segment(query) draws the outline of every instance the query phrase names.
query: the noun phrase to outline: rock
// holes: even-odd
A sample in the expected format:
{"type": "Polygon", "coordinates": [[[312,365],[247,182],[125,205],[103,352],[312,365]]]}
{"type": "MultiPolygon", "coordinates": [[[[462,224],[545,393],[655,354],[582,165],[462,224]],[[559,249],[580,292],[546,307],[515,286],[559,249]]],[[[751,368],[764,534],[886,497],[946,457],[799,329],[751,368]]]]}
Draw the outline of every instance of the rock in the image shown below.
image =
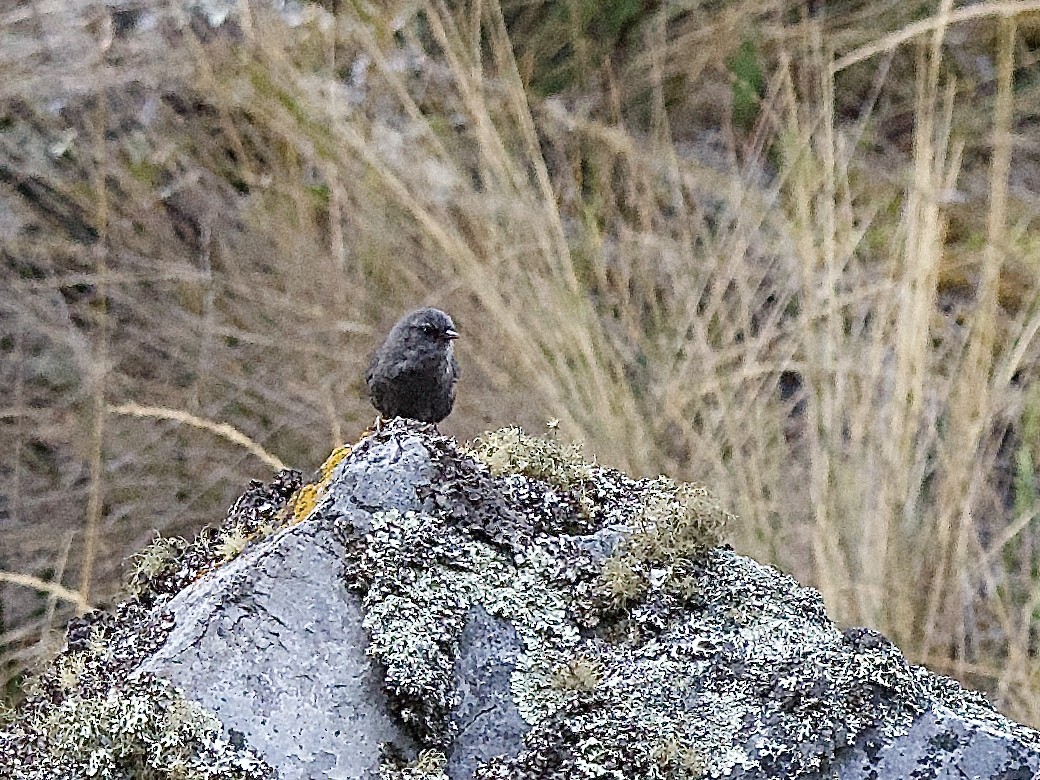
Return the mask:
{"type": "MultiPolygon", "coordinates": [[[[334,454],[313,483],[302,488],[291,474],[268,488],[256,484],[232,509],[224,526],[189,544],[161,544],[142,554],[129,601],[114,618],[99,616],[71,628],[69,646],[12,726],[0,734],[0,755],[18,755],[16,778],[53,777],[40,757],[48,746],[39,729],[41,699],[90,701],[142,682],[178,708],[195,707],[220,726],[177,738],[195,747],[190,760],[215,762],[209,777],[347,778],[372,777],[527,778],[658,777],[767,778],[1022,778],[1040,775],[1040,733],[999,716],[980,696],[908,662],[893,644],[867,628],[840,632],[827,617],[819,593],[718,544],[727,516],[704,490],[662,479],[637,481],[581,461],[572,450],[513,431],[497,432],[467,450],[419,425],[393,420],[384,430],[334,454]],[[69,678],[70,658],[89,670],[69,678]]],[[[90,753],[105,741],[60,743],[67,753],[90,753]]],[[[84,761],[66,756],[65,772],[84,761]]]]}
{"type": "Polygon", "coordinates": [[[317,521],[289,528],[266,544],[250,550],[175,598],[165,607],[177,616],[177,624],[157,653],[140,666],[175,683],[192,699],[218,715],[227,729],[241,734],[285,779],[315,777],[361,777],[367,768],[377,765],[383,741],[409,743],[392,721],[377,671],[366,659],[360,598],[339,586],[339,568],[343,550],[329,532],[328,522],[317,521]]]}

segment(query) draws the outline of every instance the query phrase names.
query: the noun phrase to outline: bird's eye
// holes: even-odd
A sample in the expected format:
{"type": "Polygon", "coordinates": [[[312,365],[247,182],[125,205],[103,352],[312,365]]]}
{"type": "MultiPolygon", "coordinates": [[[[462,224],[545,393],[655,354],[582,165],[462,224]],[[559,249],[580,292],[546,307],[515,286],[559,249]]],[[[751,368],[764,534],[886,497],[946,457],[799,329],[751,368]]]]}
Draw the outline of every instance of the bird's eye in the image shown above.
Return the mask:
{"type": "Polygon", "coordinates": [[[433,334],[436,330],[435,326],[429,323],[424,323],[419,327],[423,332],[427,334],[433,334]]]}

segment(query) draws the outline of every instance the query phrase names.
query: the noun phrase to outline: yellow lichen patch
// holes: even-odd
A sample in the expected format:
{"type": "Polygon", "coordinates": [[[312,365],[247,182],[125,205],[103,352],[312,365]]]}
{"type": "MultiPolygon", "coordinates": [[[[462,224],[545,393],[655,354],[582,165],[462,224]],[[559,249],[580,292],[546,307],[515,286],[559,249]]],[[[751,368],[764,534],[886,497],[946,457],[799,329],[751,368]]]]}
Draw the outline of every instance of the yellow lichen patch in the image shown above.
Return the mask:
{"type": "Polygon", "coordinates": [[[293,522],[297,522],[310,514],[316,504],[319,493],[319,483],[308,483],[300,488],[294,497],[292,503],[292,518],[293,522]]]}
{"type": "Polygon", "coordinates": [[[306,518],[317,504],[318,500],[324,492],[334,473],[336,468],[353,450],[350,446],[345,445],[336,448],[319,468],[318,480],[302,486],[291,501],[292,512],[291,519],[293,523],[298,522],[306,518]]]}
{"type": "Polygon", "coordinates": [[[335,449],[321,466],[319,470],[322,483],[326,483],[332,476],[335,469],[351,452],[352,448],[346,444],[335,449]]]}

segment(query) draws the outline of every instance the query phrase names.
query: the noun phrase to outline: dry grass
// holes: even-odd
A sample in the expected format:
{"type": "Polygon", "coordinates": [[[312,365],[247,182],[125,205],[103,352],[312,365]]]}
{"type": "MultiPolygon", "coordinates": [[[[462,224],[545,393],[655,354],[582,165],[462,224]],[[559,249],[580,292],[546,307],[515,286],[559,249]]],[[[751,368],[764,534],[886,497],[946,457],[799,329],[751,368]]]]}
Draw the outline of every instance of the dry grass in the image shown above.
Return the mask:
{"type": "Polygon", "coordinates": [[[377,335],[404,307],[429,301],[450,309],[464,331],[461,403],[444,428],[463,437],[517,422],[535,430],[551,417],[604,462],[635,472],[707,481],[740,516],[736,546],[817,586],[842,622],[870,624],[890,635],[910,656],[992,692],[1007,713],[1040,725],[1040,667],[1032,623],[1038,603],[1036,451],[1040,401],[1035,385],[1040,308],[1035,290],[1038,204],[1022,177],[1040,169],[1040,151],[1021,140],[1036,78],[1034,3],[938,4],[927,18],[879,25],[877,4],[852,4],[843,17],[821,22],[788,3],[743,3],[649,19],[616,37],[626,56],[605,56],[586,38],[578,64],[550,72],[580,74],[580,84],[549,100],[534,96],[539,51],[560,49],[511,4],[428,1],[415,11],[382,4],[363,21],[347,8],[331,15],[313,6],[295,29],[250,3],[238,38],[179,30],[169,72],[186,73],[176,90],[132,87],[108,51],[92,60],[103,95],[75,91],[60,115],[12,93],[0,149],[6,198],[18,190],[15,225],[4,233],[8,295],[0,300],[8,406],[0,419],[12,447],[3,457],[7,514],[0,566],[45,583],[35,604],[4,589],[3,663],[11,675],[77,602],[111,594],[119,561],[153,532],[187,533],[214,517],[262,463],[313,466],[371,420],[358,380],[377,335]],[[958,47],[994,62],[992,77],[968,74],[954,57],[958,47]],[[760,100],[743,126],[731,120],[747,86],[760,100]],[[73,531],[82,566],[65,571],[62,532],[73,531]],[[24,153],[27,128],[67,148],[24,153]],[[526,38],[510,40],[519,18],[526,38]]]}

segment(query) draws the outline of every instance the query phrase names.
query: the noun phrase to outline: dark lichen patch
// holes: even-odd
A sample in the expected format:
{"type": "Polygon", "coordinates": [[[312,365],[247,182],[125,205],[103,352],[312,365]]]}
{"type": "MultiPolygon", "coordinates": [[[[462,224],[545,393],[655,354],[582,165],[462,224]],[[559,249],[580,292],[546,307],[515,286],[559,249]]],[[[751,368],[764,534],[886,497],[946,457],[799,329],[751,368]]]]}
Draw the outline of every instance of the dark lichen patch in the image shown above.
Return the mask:
{"type": "MultiPolygon", "coordinates": [[[[582,482],[592,466],[581,461],[580,466],[573,461],[574,451],[560,449],[554,442],[529,437],[517,428],[487,434],[492,438],[502,433],[509,442],[533,443],[529,460],[515,463],[517,469],[498,469],[487,463],[488,445],[476,443],[471,447],[460,447],[452,438],[426,433],[424,439],[436,472],[429,484],[421,486],[418,497],[424,501],[424,511],[449,516],[453,521],[490,541],[516,551],[524,549],[535,536],[585,532],[591,529],[586,516],[587,508],[580,494],[582,482]]],[[[386,425],[379,435],[391,437],[416,431],[415,423],[396,420],[386,425]]]]}
{"type": "Polygon", "coordinates": [[[622,524],[630,528],[628,547],[631,554],[642,560],[681,558],[697,550],[717,545],[723,541],[726,525],[734,519],[703,486],[680,483],[665,477],[635,480],[615,470],[600,467],[585,460],[578,444],[561,444],[554,436],[540,437],[528,435],[521,428],[511,427],[487,433],[474,441],[467,451],[484,464],[494,476],[506,478],[499,488],[508,505],[536,517],[543,514],[547,488],[556,498],[561,510],[542,523],[542,531],[551,534],[589,534],[607,526],[622,524]]]}
{"type": "Polygon", "coordinates": [[[243,745],[231,744],[221,731],[219,721],[165,680],[138,671],[140,665],[161,647],[175,623],[163,606],[185,587],[255,540],[267,536],[283,524],[284,507],[301,482],[297,472],[283,471],[269,487],[255,481],[231,509],[222,527],[206,529],[193,541],[160,538],[132,559],[127,599],[111,613],[97,611],[69,622],[65,649],[26,684],[27,695],[8,728],[0,733],[0,770],[0,776],[29,780],[84,777],[115,778],[211,778],[215,780],[256,780],[272,776],[272,770],[243,745]]]}
{"type": "Polygon", "coordinates": [[[179,538],[158,538],[131,559],[131,571],[127,581],[127,589],[131,596],[148,606],[157,600],[173,596],[208,572],[236,557],[251,543],[265,538],[292,523],[292,514],[286,511],[301,485],[301,474],[294,470],[282,470],[268,486],[254,479],[247,490],[231,507],[224,522],[218,527],[208,527],[201,530],[192,542],[179,538]]]}
{"type": "Polygon", "coordinates": [[[648,718],[644,721],[629,721],[621,728],[603,730],[601,712],[618,712],[619,701],[607,690],[568,703],[535,725],[525,740],[526,750],[518,757],[493,759],[477,770],[474,780],[515,780],[519,778],[567,777],[572,778],[668,778],[694,780],[703,776],[703,761],[695,746],[674,731],[669,721],[648,718]]]}
{"type": "MultiPolygon", "coordinates": [[[[418,491],[425,512],[438,515],[490,543],[500,545],[519,553],[530,545],[539,525],[539,517],[501,499],[502,491],[501,481],[495,478],[485,469],[478,468],[471,459],[462,457],[456,449],[439,448],[431,452],[437,471],[435,478],[428,484],[421,486],[418,491]]],[[[552,513],[554,504],[546,501],[540,504],[552,513]]],[[[564,502],[555,502],[555,508],[563,510],[564,502]]]]}

